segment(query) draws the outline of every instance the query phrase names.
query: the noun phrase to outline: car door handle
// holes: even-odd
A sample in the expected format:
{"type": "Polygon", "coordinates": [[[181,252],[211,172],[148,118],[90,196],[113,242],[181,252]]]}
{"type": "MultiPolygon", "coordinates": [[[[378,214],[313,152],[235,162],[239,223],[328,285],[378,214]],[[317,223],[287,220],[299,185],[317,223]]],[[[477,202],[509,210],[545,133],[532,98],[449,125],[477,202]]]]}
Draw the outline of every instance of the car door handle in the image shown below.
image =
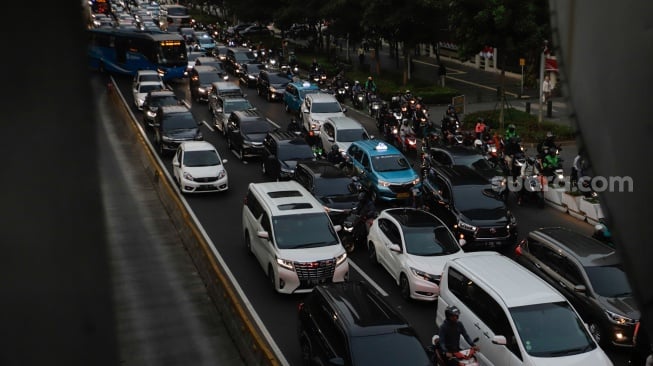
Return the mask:
{"type": "Polygon", "coordinates": [[[474,323],[474,325],[476,328],[480,330],[481,328],[479,324],[480,323],[474,323]]]}
{"type": "Polygon", "coordinates": [[[563,281],[559,281],[559,283],[563,288],[567,288],[567,287],[564,283],[563,281]]]}
{"type": "Polygon", "coordinates": [[[490,337],[489,333],[487,332],[483,332],[483,335],[487,338],[489,339],[490,337]]]}
{"type": "Polygon", "coordinates": [[[541,269],[541,265],[538,263],[533,263],[535,266],[536,267],[539,269],[541,269]]]}

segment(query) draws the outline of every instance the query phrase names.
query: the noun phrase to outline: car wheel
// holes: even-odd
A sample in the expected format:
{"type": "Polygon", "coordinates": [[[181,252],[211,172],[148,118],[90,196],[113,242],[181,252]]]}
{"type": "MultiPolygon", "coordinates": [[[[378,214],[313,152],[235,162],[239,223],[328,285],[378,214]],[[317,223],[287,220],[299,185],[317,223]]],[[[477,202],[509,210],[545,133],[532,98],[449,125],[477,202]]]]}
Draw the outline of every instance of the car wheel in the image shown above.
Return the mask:
{"type": "Polygon", "coordinates": [[[266,169],[266,165],[264,161],[262,164],[262,173],[264,176],[268,174],[266,169]]]}
{"type": "Polygon", "coordinates": [[[286,113],[290,113],[291,112],[288,104],[284,102],[284,108],[286,113]]]}
{"type": "Polygon", "coordinates": [[[241,146],[239,149],[240,160],[243,161],[245,161],[245,155],[243,147],[241,146]]]}
{"type": "Polygon", "coordinates": [[[245,239],[245,244],[248,254],[252,255],[253,253],[251,246],[251,240],[248,232],[245,232],[245,236],[244,241],[245,239]]]}
{"type": "Polygon", "coordinates": [[[302,365],[306,366],[310,366],[311,365],[312,357],[312,352],[311,347],[309,342],[306,338],[302,338],[301,343],[301,349],[302,365]]]}
{"type": "Polygon", "coordinates": [[[277,293],[276,282],[273,270],[271,266],[269,266],[268,271],[268,278],[272,289],[277,293]]]}
{"type": "Polygon", "coordinates": [[[600,345],[604,345],[605,341],[603,339],[603,335],[600,327],[597,322],[594,320],[588,325],[588,329],[594,338],[596,342],[600,345]]]}
{"type": "Polygon", "coordinates": [[[403,272],[400,276],[400,289],[401,295],[405,300],[409,300],[410,298],[410,294],[411,290],[410,289],[410,285],[406,275],[403,272]]]}
{"type": "Polygon", "coordinates": [[[269,102],[273,101],[272,100],[271,95],[268,91],[268,93],[266,93],[266,100],[269,102]]]}
{"type": "Polygon", "coordinates": [[[368,245],[368,253],[369,259],[372,264],[378,264],[378,260],[374,244],[372,243],[374,242],[369,242],[368,245]]]}

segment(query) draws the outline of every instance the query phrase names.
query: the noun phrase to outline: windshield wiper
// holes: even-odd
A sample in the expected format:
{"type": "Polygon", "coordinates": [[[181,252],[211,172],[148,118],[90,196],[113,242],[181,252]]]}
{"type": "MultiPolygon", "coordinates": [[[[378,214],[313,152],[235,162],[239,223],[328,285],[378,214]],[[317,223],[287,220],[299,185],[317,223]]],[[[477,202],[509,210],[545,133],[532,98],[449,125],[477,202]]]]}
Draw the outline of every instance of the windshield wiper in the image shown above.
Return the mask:
{"type": "Polygon", "coordinates": [[[613,295],[612,297],[622,297],[631,296],[632,294],[632,292],[623,292],[625,293],[621,293],[613,295]]]}
{"type": "Polygon", "coordinates": [[[324,246],[321,244],[325,244],[327,242],[314,242],[312,243],[307,243],[295,246],[291,249],[295,249],[311,247],[324,246]]]}
{"type": "Polygon", "coordinates": [[[587,345],[583,347],[575,348],[564,350],[552,352],[549,352],[548,355],[553,356],[557,356],[573,354],[585,353],[593,348],[591,344],[587,344],[587,345]]]}

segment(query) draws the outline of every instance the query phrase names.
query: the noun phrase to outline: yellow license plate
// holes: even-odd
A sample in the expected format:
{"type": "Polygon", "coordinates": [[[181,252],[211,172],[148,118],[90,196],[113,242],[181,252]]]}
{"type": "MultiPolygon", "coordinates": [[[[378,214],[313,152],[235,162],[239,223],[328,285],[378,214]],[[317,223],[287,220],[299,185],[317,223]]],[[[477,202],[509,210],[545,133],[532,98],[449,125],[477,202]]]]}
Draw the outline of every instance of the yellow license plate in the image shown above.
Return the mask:
{"type": "Polygon", "coordinates": [[[398,199],[408,198],[410,195],[410,194],[406,192],[401,192],[403,193],[398,193],[397,196],[398,199]]]}

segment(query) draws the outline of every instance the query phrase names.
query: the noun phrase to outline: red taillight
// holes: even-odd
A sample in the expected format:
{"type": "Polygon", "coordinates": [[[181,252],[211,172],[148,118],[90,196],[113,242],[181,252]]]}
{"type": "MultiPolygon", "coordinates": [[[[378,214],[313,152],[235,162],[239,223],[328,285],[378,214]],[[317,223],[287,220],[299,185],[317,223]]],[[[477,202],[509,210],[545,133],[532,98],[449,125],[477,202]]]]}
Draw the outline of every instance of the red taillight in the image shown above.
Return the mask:
{"type": "Polygon", "coordinates": [[[522,254],[522,252],[521,245],[517,245],[515,249],[515,253],[517,256],[521,256],[522,254]]]}
{"type": "Polygon", "coordinates": [[[304,303],[302,302],[301,301],[298,305],[298,311],[302,311],[304,306],[304,303]]]}
{"type": "Polygon", "coordinates": [[[640,325],[640,323],[642,322],[638,321],[635,326],[635,328],[633,336],[633,344],[637,345],[636,344],[637,342],[637,338],[640,325]]]}

